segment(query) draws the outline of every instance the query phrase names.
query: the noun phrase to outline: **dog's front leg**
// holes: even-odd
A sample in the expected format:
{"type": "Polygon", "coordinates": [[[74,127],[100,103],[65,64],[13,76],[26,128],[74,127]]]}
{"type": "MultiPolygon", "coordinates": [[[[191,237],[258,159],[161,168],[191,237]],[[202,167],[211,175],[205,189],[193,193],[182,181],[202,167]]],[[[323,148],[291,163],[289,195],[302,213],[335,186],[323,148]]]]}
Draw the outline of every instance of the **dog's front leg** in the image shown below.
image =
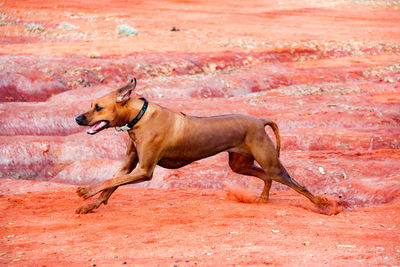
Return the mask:
{"type": "Polygon", "coordinates": [[[77,193],[80,196],[86,199],[104,190],[126,184],[131,184],[151,180],[155,166],[159,160],[160,153],[154,150],[150,150],[153,148],[160,149],[156,146],[147,146],[144,144],[137,148],[139,163],[137,168],[133,170],[130,174],[126,174],[106,181],[95,187],[82,187],[78,188],[77,193]]]}
{"type": "Polygon", "coordinates": [[[78,195],[86,199],[95,195],[100,192],[111,188],[120,186],[120,185],[137,183],[150,180],[152,177],[153,170],[149,171],[150,170],[138,167],[132,173],[128,174],[108,180],[95,187],[79,187],[77,191],[78,195]]]}
{"type": "MultiPolygon", "coordinates": [[[[102,192],[101,193],[101,194],[96,200],[91,203],[84,205],[76,210],[76,213],[80,214],[84,213],[88,213],[95,209],[97,209],[102,204],[106,205],[108,200],[110,197],[118,187],[119,186],[115,186],[107,189],[102,192]]],[[[130,173],[136,166],[137,162],[137,158],[129,158],[129,160],[126,159],[120,169],[115,173],[114,178],[130,173]]],[[[78,188],[78,192],[80,192],[81,188],[78,188]]]]}
{"type": "MultiPolygon", "coordinates": [[[[118,170],[114,175],[113,178],[119,177],[125,175],[129,173],[137,166],[138,160],[136,149],[134,144],[132,140],[130,140],[126,154],[126,156],[121,166],[118,170]]],[[[103,191],[99,197],[94,201],[92,203],[86,204],[77,209],[75,213],[82,214],[88,213],[97,208],[102,204],[106,205],[109,198],[118,187],[117,186],[103,191]]],[[[77,191],[80,191],[79,187],[77,191]]]]}
{"type": "Polygon", "coordinates": [[[88,204],[86,204],[76,209],[75,213],[80,214],[84,214],[92,212],[93,210],[98,208],[102,203],[106,203],[111,194],[118,188],[116,187],[103,191],[101,194],[96,200],[88,204]]]}

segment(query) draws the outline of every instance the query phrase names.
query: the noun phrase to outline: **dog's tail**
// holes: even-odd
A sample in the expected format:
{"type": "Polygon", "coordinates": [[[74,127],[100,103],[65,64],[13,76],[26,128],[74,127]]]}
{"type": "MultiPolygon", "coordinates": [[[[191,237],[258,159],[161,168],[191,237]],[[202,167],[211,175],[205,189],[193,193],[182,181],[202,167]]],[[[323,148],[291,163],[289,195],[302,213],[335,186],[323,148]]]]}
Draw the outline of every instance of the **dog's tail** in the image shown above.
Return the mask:
{"type": "Polygon", "coordinates": [[[271,127],[275,135],[276,141],[276,149],[277,155],[279,158],[280,152],[281,143],[279,130],[277,124],[273,121],[269,119],[261,119],[265,127],[267,125],[271,127]]]}

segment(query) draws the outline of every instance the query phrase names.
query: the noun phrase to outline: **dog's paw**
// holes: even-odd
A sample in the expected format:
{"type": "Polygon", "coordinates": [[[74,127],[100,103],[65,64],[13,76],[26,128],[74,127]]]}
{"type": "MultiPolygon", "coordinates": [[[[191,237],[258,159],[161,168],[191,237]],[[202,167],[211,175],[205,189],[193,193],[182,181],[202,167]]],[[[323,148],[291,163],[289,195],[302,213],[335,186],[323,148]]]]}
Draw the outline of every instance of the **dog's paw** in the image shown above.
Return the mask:
{"type": "Polygon", "coordinates": [[[330,215],[334,215],[338,214],[343,211],[344,207],[344,205],[339,201],[334,199],[330,199],[324,196],[318,196],[318,198],[320,202],[317,204],[318,210],[321,214],[330,215]]]}
{"type": "Polygon", "coordinates": [[[78,214],[86,214],[92,212],[93,212],[94,209],[97,208],[95,204],[96,203],[89,203],[91,204],[87,204],[82,206],[75,210],[75,213],[78,214]]]}
{"type": "Polygon", "coordinates": [[[76,192],[78,195],[79,196],[85,199],[86,199],[92,196],[93,194],[92,195],[91,191],[89,187],[78,187],[78,190],[77,188],[76,192]]]}
{"type": "Polygon", "coordinates": [[[258,197],[257,196],[254,200],[255,203],[267,203],[268,201],[268,197],[262,196],[258,197]]]}

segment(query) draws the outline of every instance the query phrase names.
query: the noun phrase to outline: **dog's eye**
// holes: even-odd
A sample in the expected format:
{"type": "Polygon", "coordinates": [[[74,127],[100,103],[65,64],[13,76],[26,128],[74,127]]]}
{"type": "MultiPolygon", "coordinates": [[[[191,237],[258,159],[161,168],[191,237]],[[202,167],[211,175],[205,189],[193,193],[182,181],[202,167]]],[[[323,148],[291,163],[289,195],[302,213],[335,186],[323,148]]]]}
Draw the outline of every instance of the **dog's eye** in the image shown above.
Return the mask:
{"type": "Polygon", "coordinates": [[[97,105],[96,105],[94,110],[97,112],[98,112],[104,108],[102,107],[101,107],[97,105]]]}

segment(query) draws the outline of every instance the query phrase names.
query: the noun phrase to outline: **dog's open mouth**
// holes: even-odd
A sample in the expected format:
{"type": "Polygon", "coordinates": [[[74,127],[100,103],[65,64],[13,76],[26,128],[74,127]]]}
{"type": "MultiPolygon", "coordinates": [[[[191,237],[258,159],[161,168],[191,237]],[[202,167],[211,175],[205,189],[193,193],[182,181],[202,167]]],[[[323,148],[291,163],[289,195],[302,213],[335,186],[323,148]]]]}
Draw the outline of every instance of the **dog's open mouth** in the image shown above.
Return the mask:
{"type": "Polygon", "coordinates": [[[109,121],[102,120],[102,121],[97,122],[91,126],[86,130],[87,133],[92,135],[97,133],[107,128],[109,124],[109,121]]]}

